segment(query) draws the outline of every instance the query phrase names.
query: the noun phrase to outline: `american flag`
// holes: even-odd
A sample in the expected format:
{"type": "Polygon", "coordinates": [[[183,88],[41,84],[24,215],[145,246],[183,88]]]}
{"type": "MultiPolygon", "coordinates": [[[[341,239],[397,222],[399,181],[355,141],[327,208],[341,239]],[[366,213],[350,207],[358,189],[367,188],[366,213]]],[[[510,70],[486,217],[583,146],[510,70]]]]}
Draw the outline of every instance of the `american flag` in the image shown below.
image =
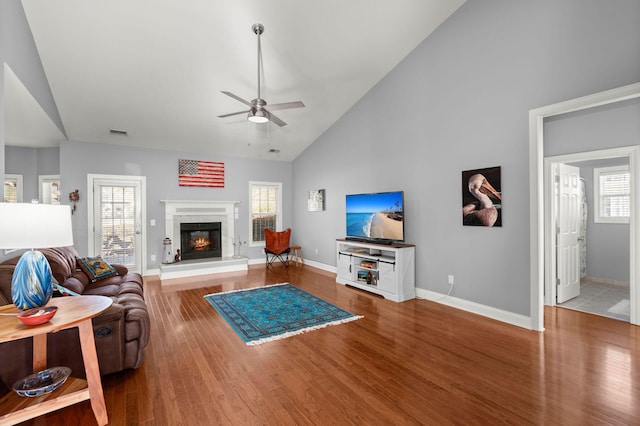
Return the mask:
{"type": "Polygon", "coordinates": [[[179,186],[190,186],[209,187],[224,188],[224,162],[214,162],[179,159],[179,186]]]}

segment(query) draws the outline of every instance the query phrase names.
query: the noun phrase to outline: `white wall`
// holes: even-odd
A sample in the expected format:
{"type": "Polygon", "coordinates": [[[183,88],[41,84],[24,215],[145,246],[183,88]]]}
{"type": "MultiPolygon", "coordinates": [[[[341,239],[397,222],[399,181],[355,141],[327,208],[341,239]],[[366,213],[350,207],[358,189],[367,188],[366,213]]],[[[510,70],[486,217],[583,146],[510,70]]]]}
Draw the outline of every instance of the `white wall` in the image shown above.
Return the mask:
{"type": "Polygon", "coordinates": [[[294,161],[294,226],[300,234],[306,258],[335,266],[335,238],[344,237],[344,196],[348,193],[391,190],[405,190],[407,242],[416,244],[416,281],[419,288],[441,293],[448,292],[447,274],[456,276],[452,296],[522,315],[529,315],[529,202],[528,111],[534,108],[640,81],[640,1],[563,0],[521,1],[489,0],[466,3],[318,140],[294,161]],[[494,166],[502,166],[503,228],[462,227],[461,221],[461,171],[494,166]],[[306,212],[306,190],[326,188],[327,211],[306,212]]]}

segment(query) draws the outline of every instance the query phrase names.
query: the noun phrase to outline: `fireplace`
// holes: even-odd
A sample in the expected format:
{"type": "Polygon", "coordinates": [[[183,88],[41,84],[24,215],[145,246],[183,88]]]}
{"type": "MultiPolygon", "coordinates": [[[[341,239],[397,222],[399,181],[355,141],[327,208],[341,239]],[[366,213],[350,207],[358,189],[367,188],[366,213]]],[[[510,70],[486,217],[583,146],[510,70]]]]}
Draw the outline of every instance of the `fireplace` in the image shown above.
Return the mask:
{"type": "Polygon", "coordinates": [[[209,258],[222,257],[221,230],[221,222],[202,222],[198,223],[180,223],[180,243],[182,260],[209,258]]]}
{"type": "Polygon", "coordinates": [[[234,253],[233,241],[238,202],[232,201],[190,200],[161,200],[165,205],[165,236],[173,241],[174,254],[176,249],[184,250],[181,246],[180,225],[184,223],[200,223],[221,222],[221,258],[231,258],[234,253]]]}
{"type": "Polygon", "coordinates": [[[248,271],[248,259],[244,257],[237,259],[233,257],[234,251],[233,240],[236,220],[238,219],[238,209],[239,201],[185,200],[160,200],[165,206],[165,236],[173,242],[173,254],[179,249],[183,251],[180,224],[207,223],[213,223],[217,222],[221,223],[219,247],[221,251],[218,257],[192,260],[187,262],[182,262],[160,265],[160,277],[162,281],[223,272],[248,271]]]}

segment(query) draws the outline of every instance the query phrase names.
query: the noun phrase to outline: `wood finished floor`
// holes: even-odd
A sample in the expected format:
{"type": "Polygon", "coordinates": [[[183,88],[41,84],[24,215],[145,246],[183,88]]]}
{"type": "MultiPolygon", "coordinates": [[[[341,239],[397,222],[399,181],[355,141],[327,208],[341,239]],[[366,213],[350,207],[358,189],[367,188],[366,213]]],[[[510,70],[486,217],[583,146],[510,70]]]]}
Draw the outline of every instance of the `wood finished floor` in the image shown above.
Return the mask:
{"type": "MultiPolygon", "coordinates": [[[[357,425],[442,424],[577,425],[600,424],[623,425],[640,424],[640,327],[594,315],[563,309],[547,309],[545,333],[533,332],[420,299],[398,304],[336,283],[333,275],[308,267],[293,267],[272,272],[257,268],[236,276],[197,278],[190,284],[193,289],[164,291],[153,277],[145,279],[146,298],[151,314],[151,338],[142,367],[102,378],[110,425],[357,425]],[[206,294],[288,281],[305,290],[365,318],[254,347],[246,346],[202,296],[206,294]]],[[[88,401],[23,424],[36,425],[94,425],[95,421],[88,401]]]]}

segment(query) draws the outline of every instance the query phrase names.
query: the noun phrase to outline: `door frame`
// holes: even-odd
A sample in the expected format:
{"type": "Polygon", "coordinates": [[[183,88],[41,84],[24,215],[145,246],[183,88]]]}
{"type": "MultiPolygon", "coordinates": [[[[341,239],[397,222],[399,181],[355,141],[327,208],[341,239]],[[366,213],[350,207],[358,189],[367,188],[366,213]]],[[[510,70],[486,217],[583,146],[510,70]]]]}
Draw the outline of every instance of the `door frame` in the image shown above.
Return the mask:
{"type": "MultiPolygon", "coordinates": [[[[530,206],[530,328],[539,331],[544,331],[544,298],[545,234],[544,230],[545,210],[543,158],[544,134],[544,119],[550,117],[632,99],[640,97],[640,82],[629,85],[570,100],[530,110],[529,115],[529,184],[530,206]]],[[[636,255],[640,252],[640,234],[640,216],[635,212],[640,212],[640,200],[636,196],[631,206],[632,217],[630,221],[631,237],[631,259],[635,259],[636,255]]],[[[640,282],[640,271],[632,261],[630,275],[630,283],[640,282]]],[[[631,309],[631,322],[638,325],[639,311],[638,303],[634,303],[631,309]]],[[[630,170],[637,170],[638,155],[634,155],[630,170]]],[[[632,180],[631,186],[634,193],[636,184],[632,180]]],[[[634,300],[638,297],[633,293],[634,300]]]]}
{"type": "Polygon", "coordinates": [[[133,182],[140,185],[140,222],[140,226],[141,232],[140,271],[143,276],[147,271],[146,253],[147,255],[146,226],[146,176],[120,175],[87,174],[87,183],[88,201],[87,199],[88,251],[90,256],[95,256],[94,221],[94,199],[95,195],[93,190],[95,180],[102,180],[125,181],[133,182]]]}
{"type": "Polygon", "coordinates": [[[631,255],[634,251],[640,254],[640,237],[637,233],[640,229],[638,222],[634,216],[640,215],[640,210],[634,210],[640,189],[635,183],[640,175],[639,165],[640,153],[640,146],[623,147],[553,156],[544,158],[544,196],[545,202],[544,231],[545,235],[544,242],[544,262],[545,266],[544,285],[544,305],[555,306],[557,293],[555,283],[557,278],[555,249],[554,245],[555,237],[556,219],[554,213],[554,206],[556,202],[554,194],[555,165],[568,163],[615,158],[627,158],[630,166],[630,177],[631,215],[629,221],[630,228],[630,292],[631,308],[640,303],[637,297],[638,293],[636,287],[640,281],[635,280],[632,271],[638,268],[635,264],[635,257],[631,255]],[[635,230],[632,224],[636,223],[635,230]],[[631,166],[632,162],[635,166],[631,166]]]}

